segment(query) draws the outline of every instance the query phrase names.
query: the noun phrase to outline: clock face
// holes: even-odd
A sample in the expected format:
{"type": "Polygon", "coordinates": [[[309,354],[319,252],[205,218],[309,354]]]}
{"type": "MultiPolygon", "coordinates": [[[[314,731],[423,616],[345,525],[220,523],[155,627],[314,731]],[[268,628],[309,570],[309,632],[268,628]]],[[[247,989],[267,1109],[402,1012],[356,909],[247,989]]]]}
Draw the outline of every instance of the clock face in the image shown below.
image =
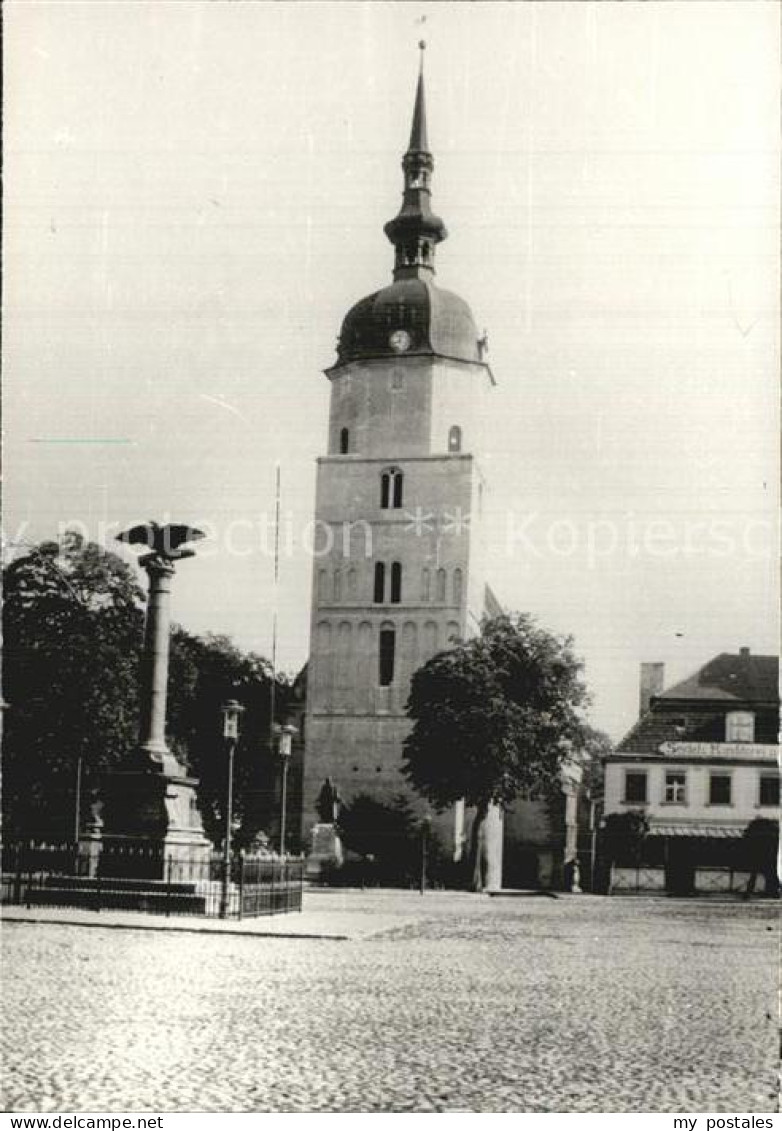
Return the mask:
{"type": "Polygon", "coordinates": [[[410,336],[407,331],[400,329],[391,333],[389,339],[389,343],[392,349],[397,352],[405,352],[410,348],[411,340],[410,336]]]}

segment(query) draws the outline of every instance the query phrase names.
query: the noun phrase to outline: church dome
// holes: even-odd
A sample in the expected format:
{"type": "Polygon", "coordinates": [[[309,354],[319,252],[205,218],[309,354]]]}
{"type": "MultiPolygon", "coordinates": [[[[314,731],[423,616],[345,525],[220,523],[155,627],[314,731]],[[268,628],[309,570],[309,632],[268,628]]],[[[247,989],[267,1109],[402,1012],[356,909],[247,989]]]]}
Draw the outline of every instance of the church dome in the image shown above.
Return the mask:
{"type": "Polygon", "coordinates": [[[475,323],[469,305],[455,294],[437,287],[430,279],[414,278],[399,278],[387,287],[366,297],[351,308],[343,322],[337,349],[340,365],[353,360],[422,354],[441,356],[471,362],[480,362],[482,358],[475,323]]]}

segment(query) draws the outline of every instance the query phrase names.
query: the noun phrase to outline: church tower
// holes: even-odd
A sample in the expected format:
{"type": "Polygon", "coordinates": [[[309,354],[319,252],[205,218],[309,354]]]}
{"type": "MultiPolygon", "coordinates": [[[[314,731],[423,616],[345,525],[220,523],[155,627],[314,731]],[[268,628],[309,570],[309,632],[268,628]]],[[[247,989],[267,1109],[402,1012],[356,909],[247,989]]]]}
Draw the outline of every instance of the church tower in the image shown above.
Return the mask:
{"type": "MultiPolygon", "coordinates": [[[[335,782],[346,802],[363,793],[385,803],[411,790],[401,772],[402,745],[410,726],[405,714],[411,674],[434,654],[476,631],[487,603],[482,530],[484,483],[482,468],[484,401],[494,383],[471,311],[461,298],[435,284],[435,256],[448,231],[431,206],[434,161],[428,142],[422,52],[409,144],[402,161],[404,183],[401,210],[383,229],[394,249],[393,282],[354,305],[342,322],[335,365],[325,371],[331,387],[328,453],[318,459],[316,498],[311,635],[305,734],[304,833],[315,823],[315,800],[326,777],[335,782]]],[[[449,837],[455,827],[452,815],[439,831],[449,837]]]]}

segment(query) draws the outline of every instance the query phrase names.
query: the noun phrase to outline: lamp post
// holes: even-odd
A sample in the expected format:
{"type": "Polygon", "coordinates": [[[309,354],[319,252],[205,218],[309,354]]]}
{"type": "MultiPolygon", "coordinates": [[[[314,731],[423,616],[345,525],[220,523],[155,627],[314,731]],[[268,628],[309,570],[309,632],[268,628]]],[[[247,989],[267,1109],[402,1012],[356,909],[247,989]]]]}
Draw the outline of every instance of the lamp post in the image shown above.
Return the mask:
{"type": "Polygon", "coordinates": [[[431,818],[428,814],[423,817],[421,824],[421,864],[420,887],[420,893],[423,897],[426,889],[427,877],[427,856],[428,840],[431,828],[431,818]]]}
{"type": "Polygon", "coordinates": [[[280,835],[280,856],[284,858],[285,850],[287,804],[287,778],[292,749],[292,740],[294,735],[298,733],[297,728],[288,723],[276,728],[278,737],[278,749],[282,767],[281,806],[280,835]]]}
{"type": "Polygon", "coordinates": [[[80,752],[77,759],[75,787],[74,835],[75,842],[78,843],[80,834],[80,820],[82,781],[83,757],[80,752]]]}
{"type": "Polygon", "coordinates": [[[231,859],[231,830],[232,826],[234,754],[239,735],[239,717],[245,708],[235,700],[228,700],[222,705],[223,723],[223,736],[227,749],[227,778],[224,853],[220,913],[220,918],[227,918],[229,901],[231,859]]]}

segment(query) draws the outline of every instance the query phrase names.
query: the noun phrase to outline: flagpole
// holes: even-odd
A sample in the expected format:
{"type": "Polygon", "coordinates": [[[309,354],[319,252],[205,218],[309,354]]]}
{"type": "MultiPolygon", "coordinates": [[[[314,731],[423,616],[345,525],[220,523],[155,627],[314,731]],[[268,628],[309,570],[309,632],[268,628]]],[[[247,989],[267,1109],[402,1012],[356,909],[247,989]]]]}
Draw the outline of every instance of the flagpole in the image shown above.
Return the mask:
{"type": "Polygon", "coordinates": [[[273,756],[275,745],[276,676],[277,672],[277,630],[278,608],[279,558],[279,537],[280,515],[281,480],[280,462],[275,464],[275,514],[274,537],[274,571],[272,609],[271,673],[269,733],[269,749],[273,756]]]}

